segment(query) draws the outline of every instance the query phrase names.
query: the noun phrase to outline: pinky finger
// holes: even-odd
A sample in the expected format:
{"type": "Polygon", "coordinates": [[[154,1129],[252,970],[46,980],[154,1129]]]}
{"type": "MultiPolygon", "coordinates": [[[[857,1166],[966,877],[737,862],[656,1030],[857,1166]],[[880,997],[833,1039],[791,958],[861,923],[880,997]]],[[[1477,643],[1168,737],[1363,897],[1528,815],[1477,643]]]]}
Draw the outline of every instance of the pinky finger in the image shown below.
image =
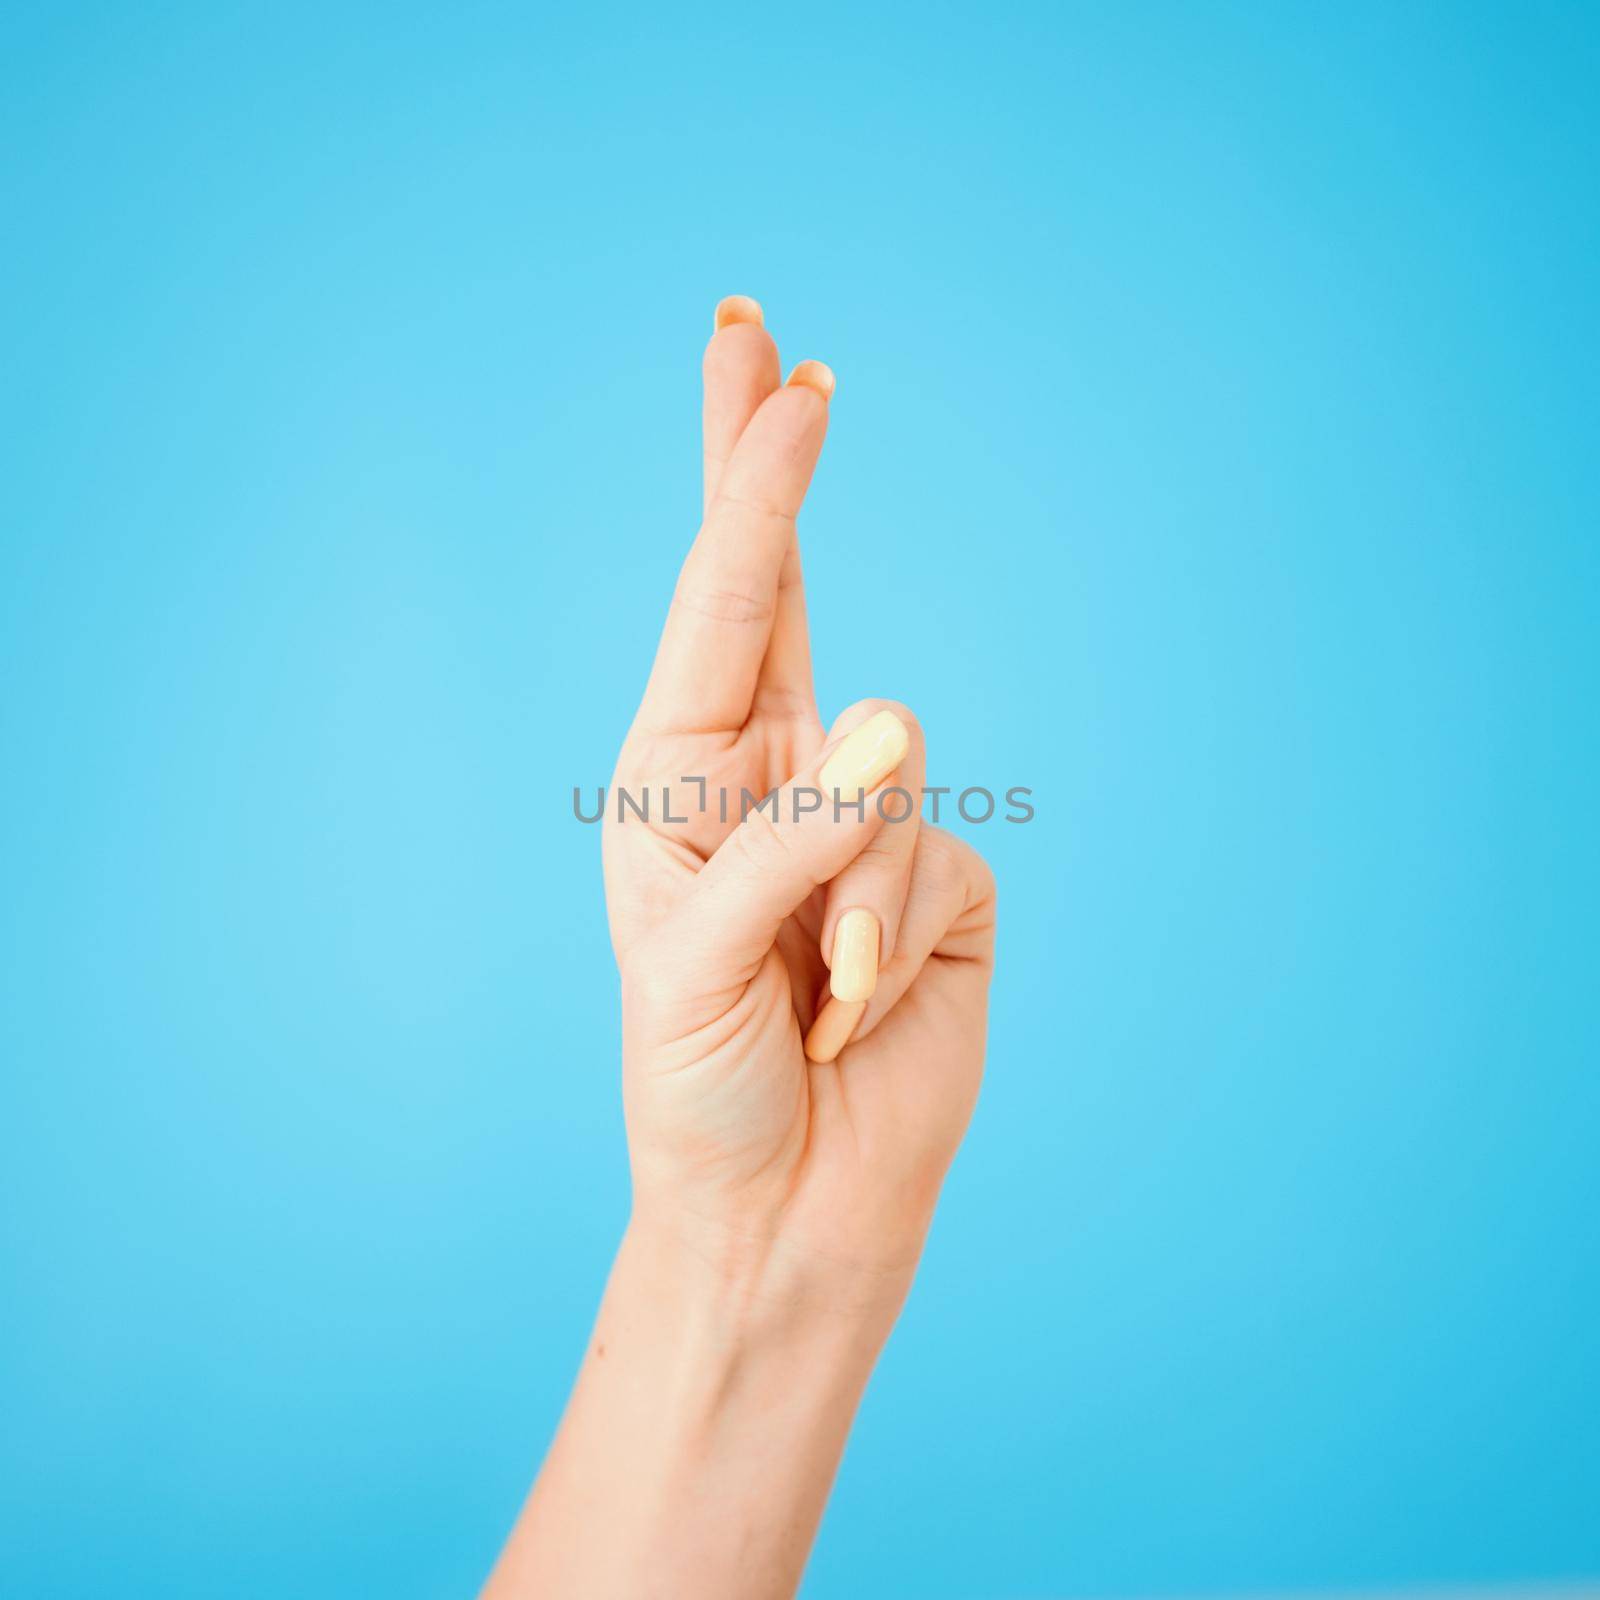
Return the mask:
{"type": "Polygon", "coordinates": [[[930,959],[941,958],[968,966],[980,1005],[992,970],[996,895],[992,873],[978,853],[944,829],[925,827],[919,830],[894,957],[880,970],[875,990],[867,1001],[846,1001],[827,994],[803,1044],[808,1059],[821,1065],[835,1060],[848,1044],[869,1035],[908,991],[930,959]]]}

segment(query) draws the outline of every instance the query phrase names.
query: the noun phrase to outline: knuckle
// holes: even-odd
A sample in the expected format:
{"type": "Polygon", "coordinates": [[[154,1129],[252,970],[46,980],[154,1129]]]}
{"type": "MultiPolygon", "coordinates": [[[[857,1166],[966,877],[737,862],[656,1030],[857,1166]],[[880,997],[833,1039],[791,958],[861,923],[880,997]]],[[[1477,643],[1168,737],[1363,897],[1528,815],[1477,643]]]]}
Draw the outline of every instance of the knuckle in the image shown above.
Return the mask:
{"type": "Polygon", "coordinates": [[[960,841],[944,830],[930,827],[923,830],[919,840],[916,867],[930,887],[938,891],[948,891],[964,883],[965,873],[960,841]]]}
{"type": "Polygon", "coordinates": [[[998,896],[998,883],[992,868],[984,857],[973,850],[972,854],[973,884],[973,898],[975,903],[990,905],[996,903],[998,896]]]}
{"type": "Polygon", "coordinates": [[[985,859],[970,845],[947,830],[935,827],[924,827],[919,837],[917,866],[935,889],[951,892],[962,890],[973,900],[992,898],[994,891],[993,873],[985,859]]]}
{"type": "Polygon", "coordinates": [[[907,847],[915,842],[903,827],[892,824],[887,825],[861,848],[848,870],[852,876],[858,874],[876,876],[892,873],[898,875],[905,872],[907,865],[907,847]]]}
{"type": "Polygon", "coordinates": [[[738,851],[742,860],[755,872],[763,876],[779,875],[788,878],[797,872],[799,865],[786,834],[765,810],[753,809],[731,836],[731,842],[738,851]]]}
{"type": "Polygon", "coordinates": [[[753,702],[754,708],[778,721],[805,721],[815,725],[816,717],[815,699],[810,690],[764,681],[758,681],[753,702]]]}
{"type": "Polygon", "coordinates": [[[681,609],[715,621],[739,624],[766,623],[774,615],[775,604],[772,599],[753,594],[742,588],[695,587],[682,589],[674,596],[674,605],[681,609]]]}
{"type": "Polygon", "coordinates": [[[757,492],[724,490],[718,493],[713,504],[713,515],[722,521],[731,515],[745,521],[752,519],[777,523],[787,528],[795,522],[795,516],[783,505],[757,492]]]}

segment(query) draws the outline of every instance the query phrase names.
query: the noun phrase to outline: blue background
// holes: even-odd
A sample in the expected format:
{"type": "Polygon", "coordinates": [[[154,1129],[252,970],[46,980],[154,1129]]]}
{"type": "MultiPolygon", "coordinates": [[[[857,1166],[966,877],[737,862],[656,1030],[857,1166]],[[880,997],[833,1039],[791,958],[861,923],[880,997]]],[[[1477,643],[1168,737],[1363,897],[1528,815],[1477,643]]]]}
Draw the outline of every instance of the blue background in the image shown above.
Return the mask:
{"type": "Polygon", "coordinates": [[[0,1577],[7,1595],[459,1596],[486,1571],[558,1415],[628,1201],[596,833],[571,821],[570,788],[606,778],[698,509],[697,358],[720,294],[759,295],[787,358],[823,356],[840,374],[832,440],[803,524],[824,717],[867,693],[907,698],[929,727],[934,781],[1034,787],[1037,821],[968,830],[999,870],[1003,923],[988,1085],[910,1307],[865,1405],[811,1569],[809,1596],[1016,1597],[1538,1578],[1600,1573],[1596,691],[1600,684],[1596,463],[1600,12],[1580,5],[563,7],[17,7],[4,23],[0,603],[0,1304],[0,1577]]]}

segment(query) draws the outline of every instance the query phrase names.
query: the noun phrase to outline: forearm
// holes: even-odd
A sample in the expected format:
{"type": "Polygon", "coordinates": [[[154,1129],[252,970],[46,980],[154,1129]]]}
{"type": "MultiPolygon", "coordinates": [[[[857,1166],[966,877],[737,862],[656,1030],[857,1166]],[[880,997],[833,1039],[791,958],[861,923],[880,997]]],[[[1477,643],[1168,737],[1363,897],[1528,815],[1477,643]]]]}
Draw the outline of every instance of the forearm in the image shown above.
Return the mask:
{"type": "Polygon", "coordinates": [[[525,1510],[485,1593],[485,1600],[696,1595],[697,1600],[766,1600],[795,1593],[860,1396],[904,1293],[905,1281],[844,1285],[832,1296],[765,1255],[734,1262],[709,1258],[669,1232],[635,1220],[622,1244],[566,1416],[525,1510]]]}

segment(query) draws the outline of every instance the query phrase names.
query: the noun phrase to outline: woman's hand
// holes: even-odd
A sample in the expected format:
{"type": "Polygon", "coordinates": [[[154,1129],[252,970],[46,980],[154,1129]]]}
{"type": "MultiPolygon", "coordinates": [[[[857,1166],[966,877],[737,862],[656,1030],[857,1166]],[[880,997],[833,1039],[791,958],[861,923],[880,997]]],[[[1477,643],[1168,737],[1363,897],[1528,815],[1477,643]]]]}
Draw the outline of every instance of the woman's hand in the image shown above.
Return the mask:
{"type": "Polygon", "coordinates": [[[969,1118],[981,1074],[994,923],[993,878],[964,843],[917,820],[927,758],[922,730],[906,706],[868,699],[849,708],[825,737],[814,699],[796,520],[826,433],[833,374],[805,361],[780,387],[778,352],[752,301],[724,302],[704,361],[705,522],[682,570],[644,700],[618,760],[614,788],[654,799],[648,824],[613,794],[606,825],[606,875],[613,936],[623,977],[625,1093],[638,1225],[675,1234],[712,1261],[760,1274],[771,1292],[848,1299],[903,1294],[943,1176],[969,1118]],[[842,922],[849,971],[833,980],[851,1000],[827,998],[842,922]],[[777,801],[739,821],[742,809],[777,789],[777,801]],[[853,770],[821,770],[831,757],[853,770]]]}
{"type": "Polygon", "coordinates": [[[821,363],[802,362],[782,385],[777,351],[752,300],[723,301],[705,360],[705,519],[681,572],[647,690],[618,760],[605,827],[606,890],[624,997],[624,1093],[634,1184],[634,1210],[568,1413],[487,1593],[498,1596],[688,1596],[747,1600],[793,1594],[863,1386],[908,1288],[944,1173],[966,1127],[981,1076],[994,924],[994,882],[974,851],[918,818],[927,756],[921,727],[903,704],[858,701],[824,734],[814,700],[795,522],[825,437],[834,376],[821,363]]]}

